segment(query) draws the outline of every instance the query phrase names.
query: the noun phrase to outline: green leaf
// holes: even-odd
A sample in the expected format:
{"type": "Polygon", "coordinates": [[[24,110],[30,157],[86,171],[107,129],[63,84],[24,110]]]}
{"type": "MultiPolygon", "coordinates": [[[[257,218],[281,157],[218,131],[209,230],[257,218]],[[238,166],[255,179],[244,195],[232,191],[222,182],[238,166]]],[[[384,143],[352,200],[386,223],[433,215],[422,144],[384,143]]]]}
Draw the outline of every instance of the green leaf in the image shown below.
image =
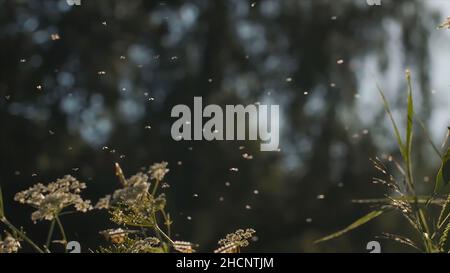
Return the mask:
{"type": "Polygon", "coordinates": [[[446,153],[442,159],[442,163],[436,178],[435,188],[434,191],[435,193],[445,191],[443,190],[448,189],[448,188],[450,181],[450,149],[449,147],[446,153]]]}
{"type": "Polygon", "coordinates": [[[376,218],[381,215],[386,211],[383,210],[377,210],[371,212],[360,218],[344,229],[315,241],[315,243],[319,243],[327,241],[341,236],[348,232],[357,228],[376,218]]]}

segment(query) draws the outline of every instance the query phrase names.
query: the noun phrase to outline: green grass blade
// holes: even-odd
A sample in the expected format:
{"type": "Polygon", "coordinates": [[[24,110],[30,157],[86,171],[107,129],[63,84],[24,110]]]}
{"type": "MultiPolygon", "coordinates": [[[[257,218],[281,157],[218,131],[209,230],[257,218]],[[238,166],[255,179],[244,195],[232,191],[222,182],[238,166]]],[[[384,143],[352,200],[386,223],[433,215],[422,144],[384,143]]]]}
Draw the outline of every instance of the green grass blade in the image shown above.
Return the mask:
{"type": "Polygon", "coordinates": [[[438,221],[438,227],[443,225],[447,218],[450,213],[450,195],[449,195],[445,203],[442,208],[438,221]]]}
{"type": "Polygon", "coordinates": [[[442,164],[437,175],[436,180],[435,187],[434,191],[435,193],[443,191],[450,183],[450,148],[448,148],[448,149],[442,160],[442,164]]]}
{"type": "Polygon", "coordinates": [[[448,127],[448,129],[446,137],[445,137],[443,142],[441,146],[441,148],[444,148],[447,144],[448,141],[450,137],[450,127],[448,127]]]}
{"type": "Polygon", "coordinates": [[[399,196],[401,197],[383,198],[361,199],[356,199],[352,200],[353,203],[360,204],[382,205],[389,204],[393,201],[391,200],[397,200],[406,201],[410,203],[421,205],[427,205],[429,204],[442,206],[445,202],[445,199],[439,198],[435,198],[432,196],[399,196]]]}
{"type": "Polygon", "coordinates": [[[405,151],[405,147],[402,140],[399,130],[391,111],[390,108],[389,104],[386,97],[385,96],[384,92],[378,84],[377,85],[377,89],[380,95],[384,105],[385,111],[390,119],[391,123],[393,127],[396,139],[401,153],[404,159],[406,155],[405,151]]]}
{"type": "Polygon", "coordinates": [[[404,159],[406,167],[406,175],[407,173],[406,181],[410,191],[414,194],[415,190],[412,167],[411,152],[412,147],[413,129],[414,107],[413,101],[412,90],[411,75],[409,70],[406,70],[406,79],[408,88],[407,93],[407,110],[406,133],[406,141],[404,149],[404,159]]]}
{"type": "Polygon", "coordinates": [[[317,243],[315,244],[327,241],[341,236],[348,232],[357,228],[376,218],[381,215],[386,211],[382,210],[377,210],[371,212],[360,218],[347,227],[342,230],[322,238],[314,242],[317,243]]]}
{"type": "Polygon", "coordinates": [[[412,93],[412,88],[410,72],[408,69],[406,72],[406,76],[408,87],[407,109],[407,116],[406,137],[406,142],[405,153],[408,159],[409,161],[410,159],[412,143],[413,127],[414,107],[412,93]]]}
{"type": "Polygon", "coordinates": [[[450,250],[450,222],[446,227],[440,238],[439,242],[439,246],[443,252],[449,252],[450,250]]]}
{"type": "Polygon", "coordinates": [[[382,236],[378,236],[378,238],[384,239],[388,239],[400,244],[402,244],[413,248],[421,252],[423,251],[415,242],[408,238],[400,235],[393,234],[387,233],[383,233],[383,235],[382,236]]]}

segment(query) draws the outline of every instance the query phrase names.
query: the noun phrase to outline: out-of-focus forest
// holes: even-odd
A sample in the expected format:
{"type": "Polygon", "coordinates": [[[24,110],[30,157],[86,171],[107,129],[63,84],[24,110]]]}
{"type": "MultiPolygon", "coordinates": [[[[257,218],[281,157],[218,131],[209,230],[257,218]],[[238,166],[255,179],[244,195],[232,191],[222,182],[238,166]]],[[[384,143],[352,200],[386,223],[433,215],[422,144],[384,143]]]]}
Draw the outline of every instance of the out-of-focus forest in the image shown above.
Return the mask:
{"type": "MultiPolygon", "coordinates": [[[[413,76],[418,115],[423,119],[433,139],[438,142],[445,136],[449,118],[450,32],[435,28],[450,12],[450,2],[443,0],[382,0],[382,6],[370,6],[363,0],[251,0],[145,1],[81,0],[81,6],[71,6],[62,0],[0,0],[0,180],[8,216],[35,238],[44,242],[49,222],[43,221],[33,224],[30,218],[31,209],[13,201],[14,194],[38,182],[50,182],[68,173],[87,183],[86,196],[94,201],[121,186],[114,173],[114,162],[119,162],[128,177],[155,162],[168,161],[170,170],[167,179],[168,208],[174,219],[175,238],[200,244],[200,252],[214,249],[218,238],[241,227],[251,227],[257,231],[258,240],[245,251],[266,252],[367,252],[365,245],[383,231],[405,231],[405,222],[394,216],[375,221],[344,237],[317,245],[314,240],[343,227],[369,210],[367,206],[351,203],[352,199],[382,197],[386,189],[371,182],[376,173],[369,158],[399,157],[392,132],[376,90],[377,83],[382,86],[400,120],[406,103],[404,70],[410,67],[413,76]],[[249,104],[257,102],[280,104],[280,152],[260,152],[258,141],[174,141],[170,135],[172,107],[177,104],[192,105],[194,96],[202,96],[205,104],[249,104]]],[[[80,241],[85,252],[105,242],[98,231],[112,226],[107,212],[93,211],[86,214],[67,215],[63,218],[70,239],[80,241]]],[[[413,161],[423,180],[418,183],[423,190],[431,188],[439,159],[434,156],[422,132],[417,129],[413,161]]],[[[405,249],[393,242],[381,241],[383,251],[392,252],[405,249]]]]}

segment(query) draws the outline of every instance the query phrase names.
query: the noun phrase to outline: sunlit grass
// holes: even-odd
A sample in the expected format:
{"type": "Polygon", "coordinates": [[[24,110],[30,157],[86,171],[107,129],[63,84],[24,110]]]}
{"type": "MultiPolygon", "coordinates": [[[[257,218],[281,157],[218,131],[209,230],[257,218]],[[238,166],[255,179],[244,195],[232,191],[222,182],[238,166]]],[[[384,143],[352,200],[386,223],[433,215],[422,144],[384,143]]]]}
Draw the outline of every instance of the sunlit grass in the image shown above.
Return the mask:
{"type": "Polygon", "coordinates": [[[396,235],[383,232],[383,237],[387,238],[424,252],[450,252],[450,197],[449,193],[450,175],[450,147],[445,150],[448,134],[445,138],[442,153],[431,140],[423,122],[415,116],[414,107],[413,90],[410,71],[406,70],[407,91],[406,130],[403,138],[392,114],[391,108],[381,87],[377,86],[387,115],[389,117],[401,156],[401,162],[395,164],[400,174],[399,178],[394,177],[380,160],[372,160],[381,177],[374,178],[372,182],[385,185],[390,193],[383,198],[366,200],[357,200],[358,203],[366,203],[377,207],[344,229],[316,241],[316,243],[324,242],[338,237],[384,214],[396,211],[406,218],[411,228],[415,231],[417,238],[408,238],[402,235],[396,235]],[[425,133],[433,149],[441,159],[441,165],[436,167],[437,171],[434,190],[425,196],[417,194],[414,178],[413,160],[413,129],[414,121],[418,122],[425,133]],[[438,219],[433,214],[432,206],[442,207],[438,219]]]}

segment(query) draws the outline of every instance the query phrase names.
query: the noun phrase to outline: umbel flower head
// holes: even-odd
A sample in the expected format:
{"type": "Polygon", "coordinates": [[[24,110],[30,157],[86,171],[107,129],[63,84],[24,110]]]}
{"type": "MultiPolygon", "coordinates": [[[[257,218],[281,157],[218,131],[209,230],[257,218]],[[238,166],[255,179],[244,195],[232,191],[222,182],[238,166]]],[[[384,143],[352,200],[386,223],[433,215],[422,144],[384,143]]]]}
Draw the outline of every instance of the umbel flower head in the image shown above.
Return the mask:
{"type": "Polygon", "coordinates": [[[31,216],[32,221],[44,220],[52,220],[65,208],[73,205],[77,211],[86,212],[92,209],[91,201],[87,200],[83,200],[79,194],[82,190],[86,188],[86,184],[80,182],[75,178],[69,175],[67,175],[62,178],[50,183],[46,186],[40,183],[36,184],[28,189],[20,192],[15,195],[14,200],[24,204],[27,204],[37,209],[31,216]]]}
{"type": "Polygon", "coordinates": [[[161,242],[158,238],[153,237],[139,238],[141,237],[132,238],[125,234],[124,236],[120,237],[120,241],[114,241],[112,246],[106,247],[101,247],[100,250],[101,253],[159,253],[164,252],[161,242]]]}
{"type": "Polygon", "coordinates": [[[255,231],[254,229],[249,228],[245,230],[239,229],[232,233],[226,235],[226,238],[219,240],[219,245],[223,246],[232,245],[236,245],[240,247],[245,247],[249,245],[248,239],[252,238],[255,231]]]}
{"type": "Polygon", "coordinates": [[[3,241],[0,237],[0,253],[13,253],[18,252],[19,248],[21,247],[20,242],[8,233],[6,233],[6,236],[4,240],[3,241]]]}
{"type": "Polygon", "coordinates": [[[116,162],[116,174],[119,178],[122,184],[123,188],[117,190],[111,195],[107,195],[99,200],[95,206],[96,209],[109,209],[110,207],[120,203],[124,204],[125,203],[131,204],[141,199],[144,195],[148,194],[151,183],[151,179],[159,182],[163,180],[165,176],[169,171],[167,167],[168,163],[163,161],[163,162],[153,164],[149,168],[147,173],[140,172],[134,175],[127,179],[124,178],[123,172],[119,165],[116,162]]]}
{"type": "Polygon", "coordinates": [[[166,202],[165,195],[161,194],[155,199],[151,194],[147,193],[141,196],[133,202],[122,202],[115,205],[111,211],[111,220],[117,224],[122,225],[127,225],[137,227],[145,227],[150,228],[155,225],[155,220],[154,215],[155,213],[164,209],[166,202]]]}
{"type": "Polygon", "coordinates": [[[101,231],[100,234],[102,235],[108,240],[115,244],[122,244],[128,236],[128,234],[135,232],[136,231],[124,230],[120,228],[119,228],[117,229],[109,229],[101,231]]]}
{"type": "Polygon", "coordinates": [[[168,163],[164,161],[163,162],[157,163],[154,164],[150,166],[149,173],[151,177],[151,179],[153,179],[157,181],[161,181],[164,179],[165,173],[166,175],[169,171],[169,169],[167,167],[168,163]]]}
{"type": "Polygon", "coordinates": [[[175,241],[173,245],[173,248],[177,251],[181,253],[193,253],[195,252],[194,248],[194,244],[190,243],[192,242],[180,241],[175,241]]]}
{"type": "Polygon", "coordinates": [[[149,180],[146,174],[140,172],[134,175],[125,181],[124,189],[119,189],[114,192],[112,197],[113,203],[118,202],[133,202],[147,192],[150,186],[149,180]]]}
{"type": "Polygon", "coordinates": [[[108,209],[110,208],[111,200],[111,195],[107,195],[104,197],[99,199],[99,200],[95,206],[94,208],[97,209],[108,209]]]}
{"type": "Polygon", "coordinates": [[[147,194],[148,190],[150,186],[149,178],[145,173],[140,172],[126,180],[124,179],[123,185],[124,187],[115,191],[112,195],[107,195],[99,200],[95,206],[96,209],[108,209],[112,206],[121,203],[134,203],[144,195],[147,194]]]}
{"type": "Polygon", "coordinates": [[[157,251],[160,246],[160,240],[154,237],[149,237],[147,238],[135,240],[133,244],[131,246],[129,252],[132,253],[148,253],[157,252],[157,251]]]}

